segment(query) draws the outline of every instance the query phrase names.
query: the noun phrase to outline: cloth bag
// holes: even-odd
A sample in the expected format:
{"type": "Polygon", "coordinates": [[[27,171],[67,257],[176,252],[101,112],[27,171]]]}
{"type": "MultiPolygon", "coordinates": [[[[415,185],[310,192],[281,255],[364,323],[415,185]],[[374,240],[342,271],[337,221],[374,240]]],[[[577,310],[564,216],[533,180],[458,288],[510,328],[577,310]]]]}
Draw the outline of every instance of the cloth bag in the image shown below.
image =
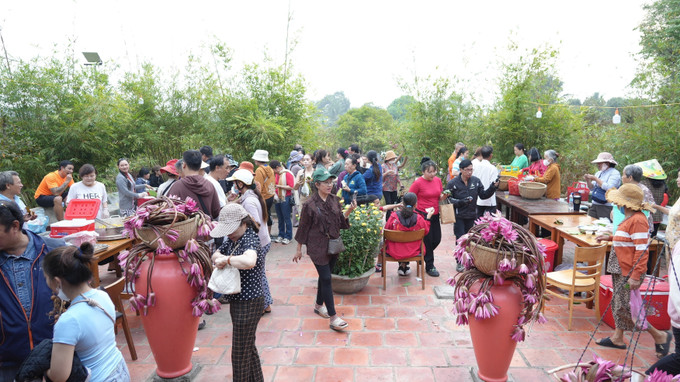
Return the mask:
{"type": "Polygon", "coordinates": [[[453,204],[449,203],[445,200],[440,202],[439,209],[440,224],[450,224],[456,222],[455,213],[453,204]]]}
{"type": "Polygon", "coordinates": [[[591,195],[592,195],[592,200],[599,203],[604,204],[608,203],[605,196],[606,195],[606,191],[600,187],[596,186],[593,191],[591,195]]]}
{"type": "Polygon", "coordinates": [[[226,265],[223,269],[215,268],[213,271],[209,281],[208,288],[217,293],[226,294],[237,294],[241,292],[241,286],[240,273],[238,269],[230,265],[226,265]]]}

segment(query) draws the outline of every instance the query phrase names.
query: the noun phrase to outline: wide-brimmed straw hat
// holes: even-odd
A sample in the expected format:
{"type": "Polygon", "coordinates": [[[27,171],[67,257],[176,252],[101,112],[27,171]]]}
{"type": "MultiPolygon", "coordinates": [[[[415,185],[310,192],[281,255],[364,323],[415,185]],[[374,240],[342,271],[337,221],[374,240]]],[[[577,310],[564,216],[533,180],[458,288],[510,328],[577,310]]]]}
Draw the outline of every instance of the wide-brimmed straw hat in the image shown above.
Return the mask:
{"type": "Polygon", "coordinates": [[[590,163],[596,164],[599,163],[611,163],[615,165],[617,165],[617,163],[614,159],[612,154],[607,152],[603,152],[599,153],[597,158],[590,163]]]}
{"type": "Polygon", "coordinates": [[[241,170],[241,169],[246,170],[252,173],[253,175],[255,172],[253,163],[252,163],[248,161],[242,161],[238,169],[241,170]]]}
{"type": "Polygon", "coordinates": [[[385,153],[385,157],[384,161],[386,162],[392,159],[397,158],[397,155],[393,152],[395,151],[390,150],[385,153]]]}
{"type": "Polygon", "coordinates": [[[617,189],[611,188],[606,192],[605,196],[608,202],[610,202],[619,206],[627,207],[636,211],[644,210],[655,211],[650,204],[644,201],[644,194],[641,188],[635,184],[627,183],[617,189]]]}
{"type": "Polygon", "coordinates": [[[268,151],[264,150],[256,150],[252,157],[253,160],[261,162],[269,162],[268,153],[268,151]]]}
{"type": "Polygon", "coordinates": [[[178,176],[178,173],[176,169],[175,164],[177,163],[178,159],[172,159],[168,161],[167,162],[165,167],[160,168],[161,173],[165,172],[178,176]]]}
{"type": "Polygon", "coordinates": [[[236,171],[235,171],[233,175],[230,177],[226,178],[227,181],[233,181],[238,180],[242,182],[247,185],[251,185],[253,181],[253,174],[248,170],[244,169],[240,169],[236,171]]]}
{"type": "Polygon", "coordinates": [[[224,237],[234,232],[241,225],[241,221],[250,214],[238,203],[229,203],[222,208],[220,212],[217,225],[210,233],[211,237],[215,238],[224,237]]]}

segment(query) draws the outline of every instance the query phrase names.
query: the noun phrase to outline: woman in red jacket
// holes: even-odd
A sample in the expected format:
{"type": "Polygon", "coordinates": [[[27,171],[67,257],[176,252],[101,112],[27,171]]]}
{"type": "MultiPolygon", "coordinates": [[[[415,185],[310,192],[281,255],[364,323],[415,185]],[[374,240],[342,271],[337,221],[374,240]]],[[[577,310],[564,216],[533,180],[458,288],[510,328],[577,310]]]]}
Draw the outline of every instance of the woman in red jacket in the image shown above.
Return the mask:
{"type": "MultiPolygon", "coordinates": [[[[415,209],[417,204],[417,197],[415,193],[409,192],[403,196],[403,202],[399,211],[391,214],[385,225],[385,229],[400,231],[416,231],[424,229],[426,236],[430,228],[430,219],[434,212],[434,208],[432,207],[426,209],[428,217],[424,218],[419,213],[415,213],[415,209]]],[[[384,243],[386,253],[391,257],[397,260],[417,256],[420,251],[420,242],[399,243],[387,241],[384,243]]],[[[400,262],[398,271],[399,275],[404,276],[410,274],[409,262],[400,262]]]]}

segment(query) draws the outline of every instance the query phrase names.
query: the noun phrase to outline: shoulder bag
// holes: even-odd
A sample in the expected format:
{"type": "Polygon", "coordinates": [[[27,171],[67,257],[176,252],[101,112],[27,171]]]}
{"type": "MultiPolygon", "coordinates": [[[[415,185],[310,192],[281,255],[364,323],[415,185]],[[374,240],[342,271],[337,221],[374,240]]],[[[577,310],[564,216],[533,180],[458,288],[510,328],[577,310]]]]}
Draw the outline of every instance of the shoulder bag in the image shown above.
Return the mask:
{"type": "MultiPolygon", "coordinates": [[[[325,234],[329,238],[328,249],[328,253],[332,255],[338,254],[342,252],[346,249],[343,242],[341,237],[334,239],[330,238],[329,231],[327,224],[322,224],[323,228],[324,226],[325,234]]],[[[317,207],[317,211],[321,220],[324,222],[322,215],[318,206],[317,207]]]]}
{"type": "MultiPolygon", "coordinates": [[[[208,288],[215,292],[223,294],[237,294],[241,292],[241,288],[240,271],[236,268],[228,264],[223,269],[215,268],[212,273],[209,281],[208,288]]],[[[232,256],[240,244],[235,247],[230,256],[232,256]]]]}

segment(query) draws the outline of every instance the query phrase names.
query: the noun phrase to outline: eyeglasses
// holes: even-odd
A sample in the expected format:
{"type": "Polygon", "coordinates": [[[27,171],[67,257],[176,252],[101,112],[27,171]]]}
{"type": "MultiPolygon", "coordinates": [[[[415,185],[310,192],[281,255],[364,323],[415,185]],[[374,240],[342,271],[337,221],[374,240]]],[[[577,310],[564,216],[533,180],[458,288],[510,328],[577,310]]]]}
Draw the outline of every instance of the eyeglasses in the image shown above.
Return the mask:
{"type": "Polygon", "coordinates": [[[327,186],[331,186],[335,183],[331,180],[329,181],[319,182],[322,184],[327,186]]]}

